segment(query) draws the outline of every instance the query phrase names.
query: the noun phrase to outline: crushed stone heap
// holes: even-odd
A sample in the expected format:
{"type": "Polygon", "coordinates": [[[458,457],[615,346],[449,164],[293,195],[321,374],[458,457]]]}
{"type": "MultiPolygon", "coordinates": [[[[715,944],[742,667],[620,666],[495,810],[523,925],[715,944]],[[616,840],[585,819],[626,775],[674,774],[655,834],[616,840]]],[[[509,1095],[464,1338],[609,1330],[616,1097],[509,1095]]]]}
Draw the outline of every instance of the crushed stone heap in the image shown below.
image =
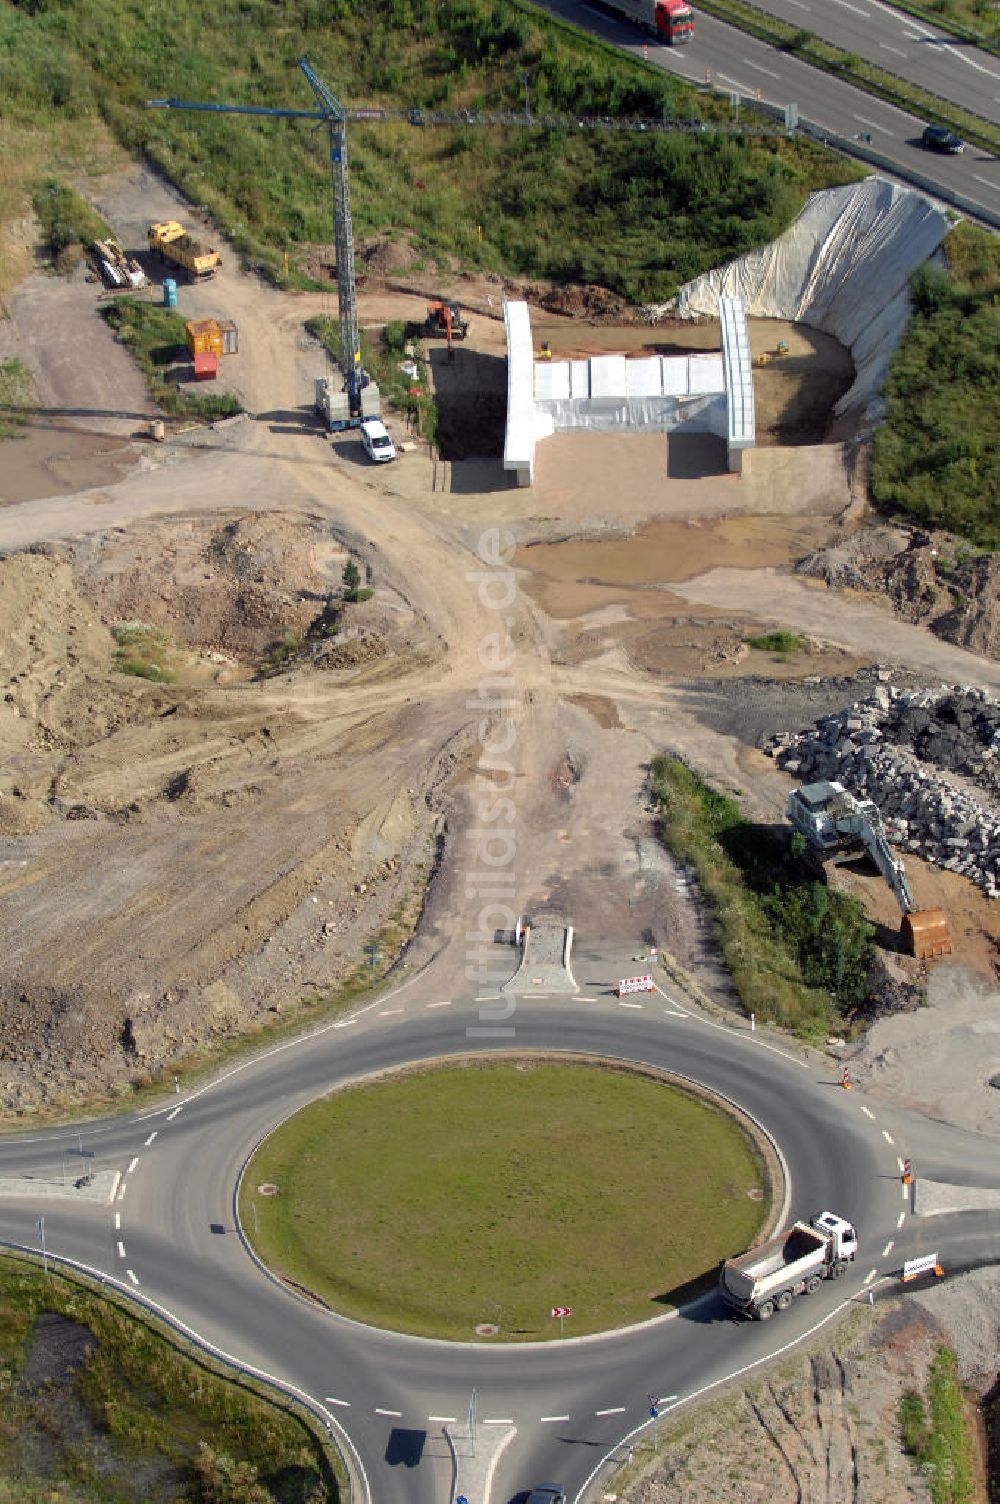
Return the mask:
{"type": "Polygon", "coordinates": [[[814,730],[777,734],[763,748],[783,769],[803,782],[838,780],[853,793],[871,799],[882,813],[889,840],[902,849],[969,878],[991,899],[1000,895],[1000,820],[995,811],[995,796],[1000,790],[1000,706],[976,688],[945,686],[929,690],[903,691],[883,682],[869,698],[817,722],[814,730]],[[940,769],[948,769],[981,786],[982,800],[950,779],[940,769]]]}

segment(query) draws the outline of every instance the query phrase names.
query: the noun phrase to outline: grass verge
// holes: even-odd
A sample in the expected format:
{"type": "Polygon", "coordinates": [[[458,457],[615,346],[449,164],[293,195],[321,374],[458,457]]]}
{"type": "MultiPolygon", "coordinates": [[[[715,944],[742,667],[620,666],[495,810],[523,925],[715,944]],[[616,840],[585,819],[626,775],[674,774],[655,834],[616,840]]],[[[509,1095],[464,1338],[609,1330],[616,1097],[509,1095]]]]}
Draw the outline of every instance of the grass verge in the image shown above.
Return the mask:
{"type": "Polygon", "coordinates": [[[165,631],[137,621],[114,624],[111,629],[115,644],[114,667],[117,672],[143,678],[160,683],[173,683],[178,675],[172,661],[170,637],[165,631]]]}
{"type": "Polygon", "coordinates": [[[234,1380],[164,1329],[140,1317],[120,1299],[54,1267],[46,1278],[34,1263],[6,1253],[0,1257],[0,1362],[2,1366],[3,1421],[0,1427],[0,1493],[23,1504],[42,1504],[55,1499],[99,1504],[171,1504],[179,1498],[210,1504],[325,1504],[348,1496],[340,1459],[334,1464],[302,1416],[252,1381],[234,1380]]]}
{"type": "Polygon", "coordinates": [[[744,639],[748,646],[756,650],[772,653],[782,662],[788,661],[792,653],[801,649],[805,641],[803,637],[786,630],[777,630],[760,636],[750,636],[744,639]]]}
{"type": "Polygon", "coordinates": [[[745,0],[699,0],[700,8],[727,23],[798,58],[803,62],[848,81],[857,87],[924,120],[945,125],[966,140],[994,153],[1000,152],[1000,130],[990,122],[904,80],[859,56],[820,39],[812,32],[777,19],[745,0]]]}
{"type": "Polygon", "coordinates": [[[872,929],[860,904],[817,881],[804,857],[804,841],[744,820],[736,802],[710,788],[679,760],[659,756],[652,765],[652,791],[661,808],[663,839],[674,855],[694,868],[699,885],[711,908],[722,953],[745,1012],[790,1028],[806,1038],[822,1038],[833,1029],[843,1029],[845,1018],[864,1000],[872,954],[872,929]]]}
{"type": "Polygon", "coordinates": [[[30,371],[17,357],[0,362],[0,440],[18,436],[22,431],[37,404],[30,371]]]}
{"type": "Polygon", "coordinates": [[[1000,22],[994,0],[929,0],[928,4],[914,3],[914,0],[889,0],[892,7],[964,40],[972,40],[977,46],[1000,55],[1000,22]]]}
{"type": "Polygon", "coordinates": [[[210,421],[234,415],[242,411],[241,403],[229,392],[207,395],[187,393],[165,374],[172,365],[189,360],[183,315],[169,309],[123,295],[102,308],[103,315],[121,343],[131,352],[145,377],[151,396],[165,413],[177,418],[210,421]]]}
{"type": "Polygon", "coordinates": [[[947,270],[928,264],[911,281],[912,315],[886,381],[887,412],[884,424],[875,433],[870,487],[876,504],[925,525],[953,532],[988,550],[1000,549],[1000,241],[993,235],[965,222],[949,232],[944,242],[947,270]]]}
{"type": "Polygon", "coordinates": [[[74,248],[77,256],[93,240],[106,237],[111,232],[106,222],[75,190],[54,178],[49,178],[40,184],[33,195],[33,207],[38,218],[47,250],[58,269],[70,269],[69,264],[74,248]]]}
{"type": "Polygon", "coordinates": [[[573,1307],[566,1334],[577,1335],[652,1317],[715,1279],[719,1260],[752,1244],[767,1208],[766,1175],[742,1126],[698,1096],[629,1072],[525,1058],[501,1064],[475,1060],[338,1091],[292,1117],[254,1154],[241,1189],[241,1219],[259,1254],[269,1265],[350,1317],[413,1333],[471,1340],[479,1323],[495,1324],[503,1340],[537,1340],[561,1335],[549,1312],[554,1303],[573,1307]],[[277,1196],[261,1197],[256,1187],[269,1182],[280,1187],[277,1196]]]}
{"type": "Polygon", "coordinates": [[[899,1407],[900,1434],[904,1450],[914,1457],[928,1481],[932,1504],[969,1504],[975,1496],[975,1469],[972,1458],[972,1443],[966,1423],[963,1391],[958,1381],[954,1351],[943,1347],[936,1353],[929,1375],[926,1400],[914,1390],[902,1395],[899,1407]]]}

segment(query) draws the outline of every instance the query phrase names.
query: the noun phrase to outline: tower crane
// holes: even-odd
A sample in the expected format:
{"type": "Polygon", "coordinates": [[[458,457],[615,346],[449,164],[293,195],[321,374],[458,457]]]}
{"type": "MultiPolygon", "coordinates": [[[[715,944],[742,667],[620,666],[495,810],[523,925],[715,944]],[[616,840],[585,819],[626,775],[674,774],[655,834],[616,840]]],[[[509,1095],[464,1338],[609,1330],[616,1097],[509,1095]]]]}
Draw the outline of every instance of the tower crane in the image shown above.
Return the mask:
{"type": "MultiPolygon", "coordinates": [[[[665,121],[646,118],[532,114],[527,103],[524,112],[476,112],[467,109],[451,112],[344,107],[303,56],[298,64],[315,94],[317,108],[309,109],[189,101],[174,98],[148,99],[145,107],[317,121],[327,123],[333,196],[333,223],[336,258],[342,366],[350,416],[355,421],[363,412],[362,390],[370,382],[361,361],[353,232],[350,205],[346,123],[404,123],[414,127],[523,126],[566,131],[590,130],[656,134],[675,133],[698,134],[708,129],[703,121],[665,121]]],[[[712,125],[715,132],[745,132],[744,125],[712,125]]],[[[756,125],[756,134],[778,134],[774,127],[756,125]]]]}

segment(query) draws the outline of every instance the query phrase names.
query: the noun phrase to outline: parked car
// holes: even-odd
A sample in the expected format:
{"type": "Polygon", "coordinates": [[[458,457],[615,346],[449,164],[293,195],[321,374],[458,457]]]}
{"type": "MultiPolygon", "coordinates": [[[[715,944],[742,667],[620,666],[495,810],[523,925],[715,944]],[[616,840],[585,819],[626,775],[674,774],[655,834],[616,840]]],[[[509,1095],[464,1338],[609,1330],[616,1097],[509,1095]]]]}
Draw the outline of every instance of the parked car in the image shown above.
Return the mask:
{"type": "Polygon", "coordinates": [[[921,142],[924,148],[950,154],[957,154],[964,150],[965,143],[955,134],[943,126],[935,125],[927,125],[922,133],[921,142]]]}
{"type": "Polygon", "coordinates": [[[395,459],[396,453],[393,443],[382,421],[377,418],[368,418],[361,423],[360,428],[363,447],[370,458],[376,462],[385,462],[395,459]]]}
{"type": "Polygon", "coordinates": [[[540,1484],[530,1491],[525,1504],[566,1504],[566,1495],[560,1486],[552,1484],[540,1484]]]}

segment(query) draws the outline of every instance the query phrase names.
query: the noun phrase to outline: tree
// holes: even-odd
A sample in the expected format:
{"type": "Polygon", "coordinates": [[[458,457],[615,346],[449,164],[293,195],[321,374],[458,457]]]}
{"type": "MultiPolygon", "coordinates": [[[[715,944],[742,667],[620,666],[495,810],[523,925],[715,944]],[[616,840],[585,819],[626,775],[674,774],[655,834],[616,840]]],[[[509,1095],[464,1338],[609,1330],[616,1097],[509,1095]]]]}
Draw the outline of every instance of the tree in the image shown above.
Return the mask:
{"type": "Polygon", "coordinates": [[[357,601],[359,594],[361,579],[359,568],[352,558],[348,560],[344,567],[342,577],[344,588],[344,599],[350,602],[357,601]]]}

